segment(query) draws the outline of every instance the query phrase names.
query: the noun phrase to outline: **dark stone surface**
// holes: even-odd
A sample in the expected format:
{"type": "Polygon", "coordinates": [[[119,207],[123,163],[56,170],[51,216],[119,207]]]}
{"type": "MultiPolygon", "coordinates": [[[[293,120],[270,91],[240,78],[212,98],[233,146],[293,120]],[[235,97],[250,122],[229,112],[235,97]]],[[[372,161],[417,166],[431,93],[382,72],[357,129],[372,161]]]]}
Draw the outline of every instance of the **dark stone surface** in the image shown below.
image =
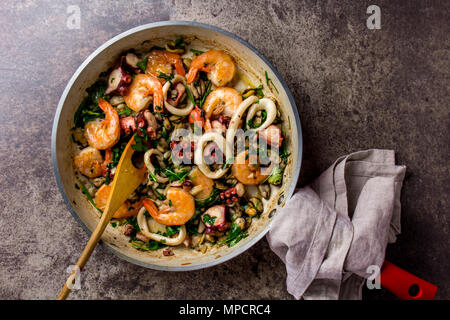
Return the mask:
{"type": "MultiPolygon", "coordinates": [[[[0,248],[0,299],[54,298],[66,278],[65,268],[76,260],[88,238],[64,205],[53,175],[50,151],[52,121],[59,98],[69,78],[88,55],[108,39],[132,27],[160,20],[193,20],[219,26],[244,38],[261,51],[278,69],[292,90],[301,115],[305,149],[299,186],[309,182],[341,155],[365,148],[390,148],[396,150],[398,163],[409,167],[402,195],[402,233],[397,243],[389,246],[387,256],[389,260],[439,286],[437,299],[449,298],[449,148],[449,7],[447,1],[279,1],[159,1],[29,1],[9,1],[0,7],[2,38],[0,45],[1,66],[0,136],[0,231],[3,239],[0,248]],[[382,10],[382,30],[368,30],[366,9],[369,4],[379,4],[382,10]],[[70,30],[66,27],[67,5],[78,4],[81,10],[81,30],[70,30]]],[[[149,270],[122,261],[102,247],[96,249],[82,275],[83,289],[72,294],[71,298],[83,299],[92,298],[108,299],[141,298],[170,299],[198,298],[291,299],[286,291],[284,264],[268,249],[267,241],[263,240],[240,256],[215,268],[185,273],[167,273],[149,270]]],[[[363,293],[369,299],[391,299],[392,295],[382,289],[363,293]]]]}

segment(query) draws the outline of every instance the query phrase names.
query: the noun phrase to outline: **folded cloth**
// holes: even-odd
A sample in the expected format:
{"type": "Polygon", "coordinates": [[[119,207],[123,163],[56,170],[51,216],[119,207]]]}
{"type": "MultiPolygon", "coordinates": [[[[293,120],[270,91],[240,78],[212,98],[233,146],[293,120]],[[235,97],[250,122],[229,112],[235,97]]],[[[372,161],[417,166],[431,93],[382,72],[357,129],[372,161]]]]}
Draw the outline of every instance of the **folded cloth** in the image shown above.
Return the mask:
{"type": "Polygon", "coordinates": [[[361,299],[362,286],[368,274],[368,267],[374,265],[381,268],[384,259],[387,243],[396,242],[396,237],[400,232],[400,194],[406,167],[395,165],[395,151],[372,149],[354,153],[341,157],[309,186],[297,190],[293,196],[273,219],[272,226],[267,236],[270,247],[286,265],[287,275],[287,291],[297,299],[361,299]]]}

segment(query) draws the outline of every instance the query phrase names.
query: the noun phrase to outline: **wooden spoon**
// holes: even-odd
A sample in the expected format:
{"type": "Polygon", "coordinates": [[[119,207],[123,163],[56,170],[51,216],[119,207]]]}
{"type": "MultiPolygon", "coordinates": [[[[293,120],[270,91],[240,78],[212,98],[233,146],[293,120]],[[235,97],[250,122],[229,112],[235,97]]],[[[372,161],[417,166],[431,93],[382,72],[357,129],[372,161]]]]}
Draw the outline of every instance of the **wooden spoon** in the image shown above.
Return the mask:
{"type": "MultiPolygon", "coordinates": [[[[113,215],[126,200],[129,196],[142,182],[145,178],[147,169],[146,170],[145,164],[142,168],[138,169],[132,164],[132,156],[135,151],[132,147],[135,144],[134,137],[132,137],[125,148],[121,157],[114,175],[111,191],[107,203],[100,220],[96,228],[92,234],[86,246],[76,264],[80,271],[84,266],[91,255],[101,236],[113,215]]],[[[62,300],[66,299],[70,292],[70,287],[74,284],[77,268],[74,268],[57,297],[57,300],[62,300]]]]}

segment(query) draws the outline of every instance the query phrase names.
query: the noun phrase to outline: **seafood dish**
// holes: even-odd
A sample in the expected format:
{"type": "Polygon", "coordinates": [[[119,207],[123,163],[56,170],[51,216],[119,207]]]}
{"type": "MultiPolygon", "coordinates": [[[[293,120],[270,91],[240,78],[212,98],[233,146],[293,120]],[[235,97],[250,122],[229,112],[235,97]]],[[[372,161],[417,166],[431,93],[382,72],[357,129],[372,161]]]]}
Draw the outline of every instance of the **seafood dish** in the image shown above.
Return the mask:
{"type": "Polygon", "coordinates": [[[286,168],[291,158],[289,140],[283,125],[286,119],[277,96],[278,90],[266,72],[260,75],[261,83],[253,83],[246,74],[242,60],[219,48],[207,48],[192,46],[189,38],[180,37],[161,44],[153,44],[145,49],[127,50],[114,59],[113,67],[101,73],[93,82],[73,116],[73,127],[71,131],[73,156],[73,167],[76,178],[75,186],[91,204],[100,216],[106,205],[114,175],[122,153],[129,140],[134,138],[134,148],[147,172],[146,178],[114,214],[110,226],[128,239],[128,245],[142,252],[160,252],[162,257],[173,256],[175,247],[182,247],[203,254],[214,248],[232,247],[248,236],[253,222],[261,217],[272,194],[277,193],[283,183],[286,168]]]}

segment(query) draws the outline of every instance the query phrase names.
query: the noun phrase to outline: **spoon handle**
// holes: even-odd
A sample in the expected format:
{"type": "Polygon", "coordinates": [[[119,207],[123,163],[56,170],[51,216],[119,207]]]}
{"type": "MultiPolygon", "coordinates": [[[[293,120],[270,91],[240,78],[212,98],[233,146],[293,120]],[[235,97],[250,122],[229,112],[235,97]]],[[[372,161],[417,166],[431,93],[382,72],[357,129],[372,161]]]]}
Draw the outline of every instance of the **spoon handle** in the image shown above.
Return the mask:
{"type": "Polygon", "coordinates": [[[76,264],[76,266],[69,276],[66,282],[57,297],[57,300],[62,300],[66,299],[75,280],[76,273],[82,270],[100,239],[106,227],[114,214],[126,200],[129,196],[141,183],[145,179],[147,170],[145,166],[141,168],[136,168],[133,164],[132,159],[133,153],[136,151],[131,147],[135,144],[134,137],[130,139],[130,140],[124,150],[119,161],[111,187],[111,191],[108,198],[107,203],[100,220],[76,264]]]}
{"type": "Polygon", "coordinates": [[[71,288],[75,281],[76,272],[77,272],[83,268],[90,257],[92,253],[100,239],[112,215],[110,214],[105,210],[102,215],[102,217],[94,231],[91,236],[83,251],[76,264],[76,268],[72,271],[60,292],[57,297],[57,300],[65,300],[69,294],[71,290],[71,288]]]}

